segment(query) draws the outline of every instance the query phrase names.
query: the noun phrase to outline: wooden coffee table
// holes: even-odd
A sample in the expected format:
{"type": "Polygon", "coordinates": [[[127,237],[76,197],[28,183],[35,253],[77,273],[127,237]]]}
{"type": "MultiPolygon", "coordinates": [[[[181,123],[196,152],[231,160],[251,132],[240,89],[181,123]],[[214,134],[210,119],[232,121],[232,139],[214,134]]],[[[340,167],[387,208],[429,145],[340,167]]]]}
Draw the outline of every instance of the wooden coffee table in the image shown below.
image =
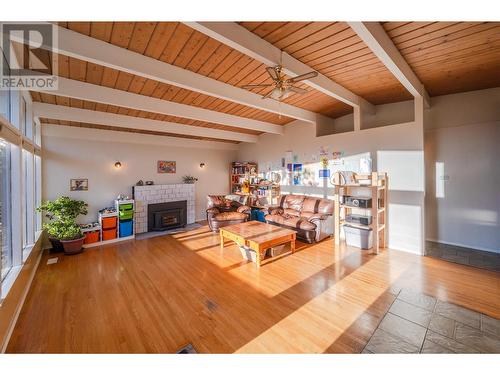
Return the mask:
{"type": "Polygon", "coordinates": [[[225,240],[231,240],[241,246],[245,246],[256,252],[256,263],[257,267],[261,267],[261,261],[265,254],[266,250],[274,246],[289,243],[291,252],[295,251],[296,232],[292,230],[269,224],[256,221],[249,221],[242,223],[224,227],[220,229],[220,246],[222,250],[225,244],[225,240]]]}

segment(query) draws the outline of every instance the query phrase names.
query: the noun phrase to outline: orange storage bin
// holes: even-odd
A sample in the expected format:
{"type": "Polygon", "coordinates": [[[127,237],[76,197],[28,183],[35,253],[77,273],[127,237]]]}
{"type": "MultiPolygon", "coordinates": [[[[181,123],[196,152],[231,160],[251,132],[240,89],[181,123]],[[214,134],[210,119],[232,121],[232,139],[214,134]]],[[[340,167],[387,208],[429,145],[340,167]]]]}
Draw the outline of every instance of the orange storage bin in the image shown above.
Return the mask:
{"type": "Polygon", "coordinates": [[[94,231],[90,232],[86,232],[85,235],[84,244],[89,244],[94,243],[99,241],[99,231],[94,231]]]}
{"type": "Polygon", "coordinates": [[[106,217],[102,218],[102,224],[101,222],[102,228],[103,229],[116,229],[117,225],[117,217],[115,216],[113,217],[106,217]]]}
{"type": "Polygon", "coordinates": [[[105,241],[115,239],[117,238],[117,229],[115,228],[113,229],[107,229],[102,231],[102,240],[105,241]]]}

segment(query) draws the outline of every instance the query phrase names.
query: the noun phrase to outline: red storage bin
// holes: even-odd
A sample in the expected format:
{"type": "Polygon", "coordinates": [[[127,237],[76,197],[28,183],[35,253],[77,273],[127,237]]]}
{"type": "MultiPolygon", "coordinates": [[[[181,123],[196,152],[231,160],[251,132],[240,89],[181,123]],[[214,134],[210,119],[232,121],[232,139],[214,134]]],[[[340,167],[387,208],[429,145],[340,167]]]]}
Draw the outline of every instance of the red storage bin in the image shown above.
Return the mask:
{"type": "Polygon", "coordinates": [[[89,232],[86,232],[85,235],[84,244],[89,244],[94,243],[99,241],[99,231],[93,231],[89,232]]]}
{"type": "Polygon", "coordinates": [[[102,218],[102,223],[101,223],[103,231],[105,229],[116,229],[117,225],[117,217],[115,216],[113,217],[106,217],[102,218]]]}
{"type": "Polygon", "coordinates": [[[102,240],[105,241],[115,239],[117,238],[117,229],[115,228],[113,229],[103,229],[102,232],[102,240]]]}

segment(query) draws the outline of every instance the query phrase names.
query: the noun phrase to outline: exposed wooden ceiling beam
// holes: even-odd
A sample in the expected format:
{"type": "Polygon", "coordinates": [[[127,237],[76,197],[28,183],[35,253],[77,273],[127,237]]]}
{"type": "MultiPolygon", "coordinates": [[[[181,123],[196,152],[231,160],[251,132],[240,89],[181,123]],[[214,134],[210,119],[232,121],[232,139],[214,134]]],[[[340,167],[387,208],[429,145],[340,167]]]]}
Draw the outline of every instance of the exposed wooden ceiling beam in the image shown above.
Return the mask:
{"type": "Polygon", "coordinates": [[[204,140],[185,138],[180,138],[168,135],[164,136],[158,136],[154,134],[146,134],[131,132],[124,132],[119,128],[114,132],[104,130],[98,131],[92,128],[87,128],[82,126],[64,125],[44,122],[42,128],[42,133],[43,137],[58,137],[99,142],[104,142],[111,140],[118,142],[144,144],[149,146],[154,145],[158,145],[166,147],[180,147],[192,149],[202,149],[204,148],[226,150],[238,150],[239,144],[230,142],[222,142],[218,140],[204,140]]]}
{"type": "MultiPolygon", "coordinates": [[[[56,29],[58,42],[56,47],[50,45],[42,44],[42,48],[71,57],[86,61],[175,86],[244,105],[254,108],[313,123],[317,121],[333,120],[320,114],[306,110],[270,99],[264,99],[260,96],[251,92],[176,66],[143,55],[67,29],[53,25],[56,29]]],[[[11,39],[20,43],[25,43],[21,36],[11,34],[11,39]]],[[[40,41],[30,40],[30,44],[39,47],[40,41]]]]}
{"type": "Polygon", "coordinates": [[[34,115],[44,118],[55,120],[71,121],[101,125],[113,126],[120,128],[136,129],[203,137],[222,139],[244,142],[257,142],[258,136],[235,132],[181,124],[117,114],[90,110],[37,102],[33,103],[34,115]]]}
{"type": "Polygon", "coordinates": [[[422,97],[427,107],[430,105],[430,100],[424,86],[420,81],[382,26],[379,22],[348,22],[349,25],[388,69],[411,94],[415,97],[422,97]]]}
{"type": "Polygon", "coordinates": [[[203,121],[234,127],[259,131],[268,133],[283,134],[283,126],[224,113],[150,97],[125,91],[92,84],[60,77],[58,79],[58,91],[40,89],[39,92],[72,98],[139,110],[203,121]]]}
{"type": "MultiPolygon", "coordinates": [[[[233,22],[184,22],[185,24],[234,49],[269,66],[277,65],[281,60],[286,74],[294,76],[309,72],[313,69],[285,52],[283,52],[277,47],[270,43],[243,27],[233,22]]],[[[354,107],[371,107],[371,104],[349,90],[321,74],[317,74],[319,76],[303,82],[321,92],[354,107]]]]}

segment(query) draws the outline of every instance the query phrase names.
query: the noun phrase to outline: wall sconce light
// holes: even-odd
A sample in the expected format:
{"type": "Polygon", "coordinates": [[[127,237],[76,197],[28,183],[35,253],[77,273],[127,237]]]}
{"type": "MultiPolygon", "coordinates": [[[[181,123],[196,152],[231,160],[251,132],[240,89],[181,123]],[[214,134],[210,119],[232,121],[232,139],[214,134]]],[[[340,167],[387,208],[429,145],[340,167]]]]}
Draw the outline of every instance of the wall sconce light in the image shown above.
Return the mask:
{"type": "Polygon", "coordinates": [[[203,168],[201,169],[205,168],[206,164],[202,162],[202,163],[199,164],[200,168],[203,168]]]}
{"type": "Polygon", "coordinates": [[[114,165],[116,169],[120,169],[122,166],[121,162],[117,161],[114,165]]]}

